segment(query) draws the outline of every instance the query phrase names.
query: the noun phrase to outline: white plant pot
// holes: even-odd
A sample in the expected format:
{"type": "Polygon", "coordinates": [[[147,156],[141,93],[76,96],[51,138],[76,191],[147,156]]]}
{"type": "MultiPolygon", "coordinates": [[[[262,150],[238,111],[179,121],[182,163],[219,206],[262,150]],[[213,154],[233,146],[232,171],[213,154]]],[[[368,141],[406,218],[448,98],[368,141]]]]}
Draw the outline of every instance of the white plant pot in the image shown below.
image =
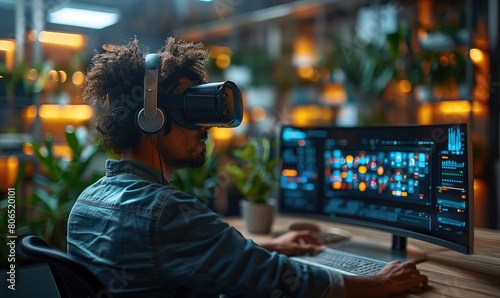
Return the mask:
{"type": "Polygon", "coordinates": [[[247,231],[251,233],[269,233],[271,230],[275,215],[275,206],[272,204],[258,203],[254,203],[250,201],[244,199],[240,201],[240,208],[241,214],[245,224],[247,231]]]}

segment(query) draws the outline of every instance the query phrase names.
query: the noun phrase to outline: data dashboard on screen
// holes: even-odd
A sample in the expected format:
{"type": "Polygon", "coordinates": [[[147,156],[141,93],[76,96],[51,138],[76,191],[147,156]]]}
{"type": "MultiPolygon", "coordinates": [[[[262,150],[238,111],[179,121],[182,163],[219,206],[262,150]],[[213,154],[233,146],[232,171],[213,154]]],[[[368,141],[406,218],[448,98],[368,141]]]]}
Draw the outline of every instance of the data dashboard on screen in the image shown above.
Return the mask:
{"type": "Polygon", "coordinates": [[[354,224],[390,232],[398,236],[415,238],[443,246],[464,253],[473,253],[473,198],[472,155],[470,129],[466,123],[455,124],[396,126],[324,127],[305,127],[283,126],[280,136],[280,151],[281,165],[279,198],[281,212],[323,218],[336,222],[354,224]]]}

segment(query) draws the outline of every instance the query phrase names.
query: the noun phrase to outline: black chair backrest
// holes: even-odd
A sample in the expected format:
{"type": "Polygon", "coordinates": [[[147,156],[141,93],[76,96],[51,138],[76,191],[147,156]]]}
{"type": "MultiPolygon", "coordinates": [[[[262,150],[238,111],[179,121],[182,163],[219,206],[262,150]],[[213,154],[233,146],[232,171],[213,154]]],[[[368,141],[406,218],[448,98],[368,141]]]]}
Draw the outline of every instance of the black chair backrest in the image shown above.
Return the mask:
{"type": "Polygon", "coordinates": [[[48,263],[61,296],[62,297],[78,298],[111,297],[102,284],[89,270],[72,260],[70,256],[63,252],[53,248],[44,240],[36,236],[27,236],[21,240],[20,249],[26,255],[37,260],[48,263]]]}

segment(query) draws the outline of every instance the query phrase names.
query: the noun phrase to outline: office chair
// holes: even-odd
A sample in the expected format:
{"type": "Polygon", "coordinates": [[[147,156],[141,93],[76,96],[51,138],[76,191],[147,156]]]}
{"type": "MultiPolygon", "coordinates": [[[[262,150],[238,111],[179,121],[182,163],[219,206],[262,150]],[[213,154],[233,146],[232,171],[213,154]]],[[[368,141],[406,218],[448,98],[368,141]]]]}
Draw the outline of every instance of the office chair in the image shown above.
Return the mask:
{"type": "Polygon", "coordinates": [[[48,263],[50,269],[52,273],[59,292],[62,298],[77,298],[112,297],[102,284],[91,272],[81,265],[77,263],[67,254],[53,248],[46,242],[42,239],[36,236],[28,236],[23,238],[20,244],[20,250],[29,257],[48,263]]]}

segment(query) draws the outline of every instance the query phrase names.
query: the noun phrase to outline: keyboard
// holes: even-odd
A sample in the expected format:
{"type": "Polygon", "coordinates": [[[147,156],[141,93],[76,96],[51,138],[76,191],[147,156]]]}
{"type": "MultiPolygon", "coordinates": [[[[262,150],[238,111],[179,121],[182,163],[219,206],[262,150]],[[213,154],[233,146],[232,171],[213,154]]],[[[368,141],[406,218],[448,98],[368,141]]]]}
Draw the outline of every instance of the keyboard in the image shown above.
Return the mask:
{"type": "Polygon", "coordinates": [[[311,255],[310,254],[291,257],[292,260],[311,265],[330,268],[347,275],[370,275],[376,273],[385,266],[387,262],[369,258],[329,248],[324,248],[319,254],[311,255]]]}

